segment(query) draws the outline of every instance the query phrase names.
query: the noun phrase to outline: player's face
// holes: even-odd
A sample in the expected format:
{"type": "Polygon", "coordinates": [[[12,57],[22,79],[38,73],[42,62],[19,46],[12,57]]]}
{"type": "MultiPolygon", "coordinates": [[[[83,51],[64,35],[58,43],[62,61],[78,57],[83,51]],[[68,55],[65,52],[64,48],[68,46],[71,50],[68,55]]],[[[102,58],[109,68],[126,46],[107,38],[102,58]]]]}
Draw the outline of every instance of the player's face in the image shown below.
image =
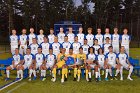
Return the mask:
{"type": "Polygon", "coordinates": [[[53,50],[51,49],[49,49],[49,54],[53,54],[53,50]]]}
{"type": "Polygon", "coordinates": [[[68,41],[68,37],[64,37],[64,41],[67,42],[68,41]]]}
{"type": "Polygon", "coordinates": [[[123,54],[125,52],[125,48],[123,47],[122,46],[120,50],[123,54]]]}
{"type": "Polygon", "coordinates": [[[15,35],[16,35],[16,30],[12,30],[12,34],[15,35]]]}
{"type": "Polygon", "coordinates": [[[113,52],[113,48],[111,46],[109,49],[109,52],[113,52]]]}
{"type": "Polygon", "coordinates": [[[71,34],[73,30],[70,26],[69,31],[71,34]]]}
{"type": "Polygon", "coordinates": [[[97,33],[100,34],[101,33],[101,29],[97,29],[97,33]]]}
{"type": "Polygon", "coordinates": [[[53,34],[55,32],[52,30],[50,30],[50,34],[53,34]]]}
{"type": "Polygon", "coordinates": [[[92,32],[92,30],[88,30],[88,34],[91,34],[92,32]]]}
{"type": "Polygon", "coordinates": [[[79,49],[79,52],[82,53],[83,53],[83,49],[79,49]]]}
{"type": "Polygon", "coordinates": [[[87,40],[84,40],[84,44],[86,45],[87,44],[87,40]]]}
{"type": "Polygon", "coordinates": [[[61,26],[60,31],[62,34],[63,32],[63,28],[61,26]]]}
{"type": "Polygon", "coordinates": [[[36,44],[36,39],[33,39],[33,44],[36,44]]]}
{"type": "Polygon", "coordinates": [[[58,41],[58,37],[54,37],[54,42],[57,43],[58,41]]]}
{"type": "Polygon", "coordinates": [[[24,28],[22,31],[22,34],[26,34],[26,30],[24,28]]]}
{"type": "Polygon", "coordinates": [[[104,54],[102,52],[104,51],[101,49],[99,49],[99,54],[104,54]]]}
{"type": "Polygon", "coordinates": [[[15,49],[15,54],[19,54],[19,50],[17,49],[15,49]]]}
{"type": "Polygon", "coordinates": [[[45,43],[48,42],[48,39],[45,37],[44,36],[44,41],[45,43]]]}
{"type": "Polygon", "coordinates": [[[129,32],[127,31],[129,30],[125,29],[123,30],[124,34],[127,34],[129,32]]]}
{"type": "Polygon", "coordinates": [[[62,51],[62,54],[65,54],[66,49],[63,48],[61,51],[62,51]]]}
{"type": "Polygon", "coordinates": [[[78,42],[78,37],[75,37],[75,42],[78,42]]]}
{"type": "Polygon", "coordinates": [[[38,53],[41,53],[42,51],[42,49],[40,48],[38,48],[38,53]]]}
{"type": "Polygon", "coordinates": [[[83,32],[83,28],[80,27],[79,29],[79,33],[82,33],[83,32]]]}
{"type": "Polygon", "coordinates": [[[30,28],[30,33],[34,33],[34,29],[32,28],[30,28]]]}
{"type": "Polygon", "coordinates": [[[45,32],[42,30],[40,30],[40,34],[43,34],[45,32]]]}
{"type": "Polygon", "coordinates": [[[97,39],[96,41],[95,39],[94,44],[97,45],[98,43],[97,39]]]}
{"type": "Polygon", "coordinates": [[[73,54],[73,49],[70,49],[69,52],[69,54],[73,54]]]}
{"type": "Polygon", "coordinates": [[[114,28],[114,33],[118,33],[118,29],[116,28],[114,28]]]}
{"type": "Polygon", "coordinates": [[[27,54],[30,54],[31,52],[30,48],[29,50],[28,48],[26,51],[27,54]]]}
{"type": "Polygon", "coordinates": [[[106,42],[107,43],[109,43],[109,39],[107,37],[106,42]]]}
{"type": "Polygon", "coordinates": [[[90,48],[90,53],[93,53],[93,48],[90,48]]]}
{"type": "Polygon", "coordinates": [[[109,29],[107,27],[105,30],[105,33],[109,33],[109,29]]]}

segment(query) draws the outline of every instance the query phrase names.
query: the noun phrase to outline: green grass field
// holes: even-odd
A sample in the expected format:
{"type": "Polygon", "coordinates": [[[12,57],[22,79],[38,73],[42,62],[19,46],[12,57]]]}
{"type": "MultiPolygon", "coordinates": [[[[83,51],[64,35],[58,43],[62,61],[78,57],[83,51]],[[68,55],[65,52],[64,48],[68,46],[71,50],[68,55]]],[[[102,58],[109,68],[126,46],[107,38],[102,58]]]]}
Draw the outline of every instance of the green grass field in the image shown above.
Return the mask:
{"type": "MultiPolygon", "coordinates": [[[[85,78],[82,78],[80,82],[74,82],[73,79],[73,75],[72,75],[68,77],[68,81],[63,84],[60,83],[60,77],[62,77],[58,75],[57,81],[55,83],[51,82],[51,77],[49,76],[47,76],[47,80],[43,82],[38,78],[36,81],[33,81],[29,82],[28,79],[25,79],[1,91],[0,92],[1,93],[96,93],[94,92],[101,93],[140,93],[140,78],[133,74],[132,77],[134,80],[135,81],[130,81],[126,79],[128,73],[126,70],[124,73],[124,81],[117,80],[109,81],[107,82],[103,80],[100,82],[95,82],[93,79],[92,82],[86,82],[85,78]]],[[[140,59],[140,48],[134,48],[130,50],[130,56],[132,56],[134,58],[140,59]]],[[[4,73],[2,77],[0,77],[0,86],[2,86],[11,81],[6,82],[4,81],[5,77],[5,75],[4,73]]],[[[6,54],[2,55],[0,55],[0,59],[3,59],[8,57],[12,55],[6,54]]],[[[16,76],[16,75],[15,71],[12,71],[11,74],[12,79],[11,82],[16,76]]]]}

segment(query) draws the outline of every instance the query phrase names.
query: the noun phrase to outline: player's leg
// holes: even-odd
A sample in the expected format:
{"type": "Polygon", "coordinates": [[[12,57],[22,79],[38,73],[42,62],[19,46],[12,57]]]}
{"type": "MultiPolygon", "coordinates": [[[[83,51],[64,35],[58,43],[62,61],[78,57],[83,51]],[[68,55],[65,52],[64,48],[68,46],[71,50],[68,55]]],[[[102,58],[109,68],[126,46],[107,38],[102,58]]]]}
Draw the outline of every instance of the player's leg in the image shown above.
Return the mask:
{"type": "Polygon", "coordinates": [[[98,82],[98,69],[99,67],[97,65],[94,67],[95,71],[95,81],[98,82]]]}
{"type": "Polygon", "coordinates": [[[77,81],[79,82],[80,81],[81,71],[81,66],[78,66],[78,68],[77,73],[78,77],[77,81]]]}
{"type": "Polygon", "coordinates": [[[46,80],[46,66],[45,65],[41,65],[40,70],[41,68],[41,80],[44,81],[46,80]]]}
{"type": "MultiPolygon", "coordinates": [[[[31,81],[31,77],[33,73],[33,66],[31,66],[33,65],[29,66],[29,81],[31,81]]],[[[27,68],[25,67],[24,67],[25,69],[27,68]]]]}
{"type": "Polygon", "coordinates": [[[88,66],[85,66],[85,70],[86,80],[89,81],[88,74],[89,71],[88,66]]]}
{"type": "Polygon", "coordinates": [[[119,80],[117,78],[117,76],[120,71],[120,65],[118,64],[116,64],[115,69],[116,67],[116,72],[114,78],[115,80],[119,80]]]}
{"type": "Polygon", "coordinates": [[[123,80],[123,66],[121,66],[120,69],[120,80],[123,80]]]}
{"type": "Polygon", "coordinates": [[[132,80],[133,80],[131,77],[131,75],[133,71],[133,66],[131,65],[128,66],[129,70],[129,73],[127,79],[132,80]]]}
{"type": "Polygon", "coordinates": [[[113,80],[112,71],[112,65],[108,65],[109,69],[109,73],[111,78],[110,80],[113,80]]]}
{"type": "Polygon", "coordinates": [[[56,73],[57,65],[54,65],[52,72],[53,75],[51,76],[53,76],[51,80],[51,81],[55,82],[56,80],[56,73]]]}
{"type": "Polygon", "coordinates": [[[15,66],[11,65],[7,67],[6,70],[6,76],[7,76],[5,80],[6,81],[8,81],[10,78],[10,69],[11,71],[14,67],[15,66]]]}
{"type": "Polygon", "coordinates": [[[73,81],[76,81],[77,75],[77,70],[78,70],[76,65],[74,65],[74,77],[73,81]]]}
{"type": "Polygon", "coordinates": [[[100,71],[101,69],[101,65],[99,65],[98,68],[98,80],[101,81],[101,75],[100,71]]]}
{"type": "Polygon", "coordinates": [[[18,67],[19,73],[20,76],[21,74],[21,79],[23,79],[23,69],[24,69],[23,65],[19,65],[18,67]]]}
{"type": "Polygon", "coordinates": [[[107,64],[105,67],[104,65],[105,73],[105,81],[108,81],[108,74],[109,70],[107,64]]]}

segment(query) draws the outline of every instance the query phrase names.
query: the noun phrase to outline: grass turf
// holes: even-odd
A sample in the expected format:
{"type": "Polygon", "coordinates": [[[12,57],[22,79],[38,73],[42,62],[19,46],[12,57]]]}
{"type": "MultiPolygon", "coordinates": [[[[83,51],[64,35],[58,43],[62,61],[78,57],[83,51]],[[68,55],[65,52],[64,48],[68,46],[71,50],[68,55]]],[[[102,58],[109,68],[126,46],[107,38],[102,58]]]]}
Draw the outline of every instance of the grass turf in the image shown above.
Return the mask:
{"type": "MultiPolygon", "coordinates": [[[[91,93],[95,92],[102,93],[139,93],[140,91],[140,78],[136,76],[133,73],[132,77],[134,80],[135,81],[130,81],[126,79],[128,72],[129,71],[125,71],[124,74],[124,81],[117,80],[110,81],[110,80],[107,82],[103,80],[100,82],[98,82],[98,83],[93,80],[89,83],[90,82],[86,82],[85,78],[82,78],[80,82],[74,82],[73,79],[73,75],[72,75],[68,77],[68,81],[63,84],[60,83],[60,76],[56,76],[58,77],[56,82],[54,83],[50,81],[51,79],[51,77],[49,75],[46,80],[46,81],[43,82],[39,80],[39,77],[37,80],[29,82],[28,79],[24,79],[24,80],[13,85],[1,91],[0,92],[0,93],[4,93],[8,92],[13,93],[36,93],[34,92],[43,93],[49,93],[47,92],[54,93],[91,93]]],[[[132,58],[136,58],[140,59],[140,48],[134,48],[130,50],[130,56],[134,57],[132,58]]],[[[12,71],[11,74],[12,79],[9,81],[4,83],[5,75],[4,73],[2,77],[0,77],[0,86],[1,86],[13,80],[16,76],[16,75],[15,71],[12,71]]],[[[4,54],[2,58],[6,58],[7,54],[5,56],[4,54]]],[[[9,54],[8,57],[10,56],[9,54]]]]}

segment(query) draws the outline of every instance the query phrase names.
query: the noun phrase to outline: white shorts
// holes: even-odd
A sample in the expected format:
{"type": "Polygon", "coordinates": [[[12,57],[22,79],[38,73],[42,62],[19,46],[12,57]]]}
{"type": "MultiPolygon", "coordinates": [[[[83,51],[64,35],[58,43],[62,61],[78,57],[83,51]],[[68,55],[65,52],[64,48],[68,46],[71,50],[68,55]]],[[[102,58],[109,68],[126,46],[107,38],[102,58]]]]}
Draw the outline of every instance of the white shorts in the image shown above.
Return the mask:
{"type": "Polygon", "coordinates": [[[26,54],[27,45],[20,45],[19,53],[23,55],[24,54],[26,54]]]}
{"type": "Polygon", "coordinates": [[[95,64],[90,64],[90,67],[93,68],[97,65],[95,64]]]}
{"type": "Polygon", "coordinates": [[[52,68],[54,64],[46,63],[47,70],[48,68],[52,68]]]}
{"type": "Polygon", "coordinates": [[[15,49],[18,48],[18,45],[12,45],[11,48],[11,53],[14,54],[15,54],[15,49]]]}
{"type": "Polygon", "coordinates": [[[116,68],[117,64],[112,64],[108,63],[108,65],[114,68],[116,68]]]}
{"type": "Polygon", "coordinates": [[[126,63],[120,64],[123,66],[120,66],[128,70],[129,65],[126,63]]]}
{"type": "Polygon", "coordinates": [[[99,64],[100,66],[100,68],[104,68],[104,64],[99,64]]]}
{"type": "Polygon", "coordinates": [[[113,45],[113,52],[118,53],[119,53],[119,45],[113,45]]]}
{"type": "Polygon", "coordinates": [[[30,64],[25,64],[23,65],[24,69],[30,69],[28,68],[32,65],[30,64]]]}
{"type": "MultiPolygon", "coordinates": [[[[15,69],[14,65],[10,65],[10,67],[13,69],[11,70],[15,69]]],[[[21,65],[17,65],[17,67],[19,66],[21,65]]]]}
{"type": "Polygon", "coordinates": [[[36,62],[36,69],[40,69],[40,68],[42,64],[37,64],[36,62]]]}

